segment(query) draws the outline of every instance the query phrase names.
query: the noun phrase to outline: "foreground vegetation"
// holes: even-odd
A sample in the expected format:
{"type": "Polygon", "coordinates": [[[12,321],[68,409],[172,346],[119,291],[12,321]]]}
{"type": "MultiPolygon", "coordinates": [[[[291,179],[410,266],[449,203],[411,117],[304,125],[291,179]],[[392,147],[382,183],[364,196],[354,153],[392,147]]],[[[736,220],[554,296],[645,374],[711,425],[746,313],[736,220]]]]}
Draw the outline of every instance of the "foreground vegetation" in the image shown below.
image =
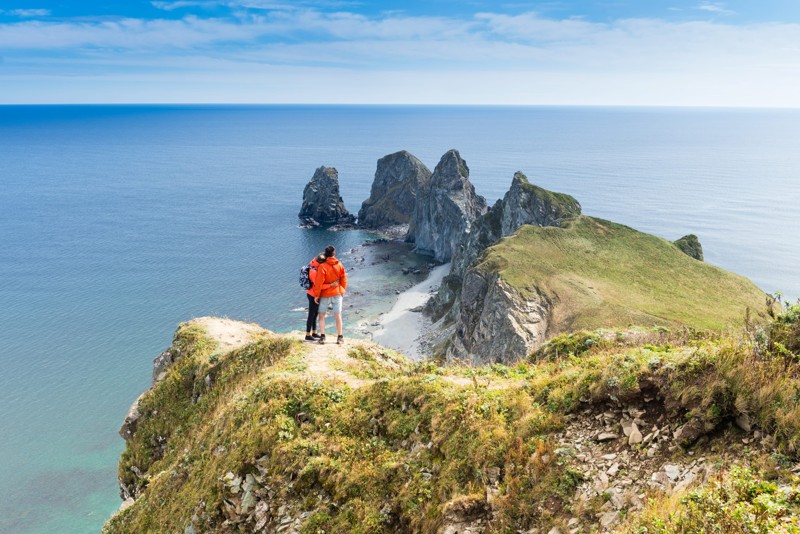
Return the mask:
{"type": "Polygon", "coordinates": [[[790,306],[765,328],[748,323],[737,333],[657,329],[595,330],[560,336],[516,366],[493,365],[479,368],[412,363],[393,353],[369,344],[352,346],[323,362],[338,373],[334,379],[310,371],[321,365],[306,345],[269,333],[228,354],[218,354],[216,344],[196,325],[182,325],[172,346],[182,354],[164,379],[140,400],[141,419],[119,463],[119,478],[137,502],[108,521],[104,532],[270,532],[284,529],[305,532],[435,532],[457,525],[474,525],[491,532],[562,528],[572,519],[584,531],[598,530],[597,509],[577,506],[574,495],[583,478],[570,451],[557,445],[555,436],[578,417],[589,417],[611,405],[635,405],[645,397],[656,399],[666,419],[699,430],[684,446],[707,440],[700,453],[711,456],[741,436],[731,422],[746,413],[752,425],[769,438],[769,447],[758,449],[733,469],[720,459],[718,472],[705,484],[673,493],[649,495],[644,510],[626,515],[614,528],[629,532],[797,532],[799,487],[791,469],[800,449],[800,306],[790,306]]]}

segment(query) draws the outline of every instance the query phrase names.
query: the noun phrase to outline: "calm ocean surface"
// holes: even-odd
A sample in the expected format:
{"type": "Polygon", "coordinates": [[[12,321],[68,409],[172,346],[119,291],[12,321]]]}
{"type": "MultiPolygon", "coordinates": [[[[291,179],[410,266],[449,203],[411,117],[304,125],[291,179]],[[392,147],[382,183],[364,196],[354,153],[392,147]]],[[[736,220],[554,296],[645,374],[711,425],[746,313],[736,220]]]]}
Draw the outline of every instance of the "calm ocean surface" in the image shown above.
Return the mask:
{"type": "MultiPolygon", "coordinates": [[[[168,346],[177,323],[197,316],[216,315],[257,322],[277,332],[303,328],[305,297],[296,282],[298,267],[329,242],[344,251],[360,245],[368,236],[360,232],[303,231],[296,224],[304,186],[320,164],[338,168],[342,195],[349,210],[355,213],[368,195],[378,157],[404,148],[433,168],[446,150],[457,147],[469,165],[473,183],[491,204],[505,193],[516,170],[523,170],[534,184],[575,195],[587,214],[609,219],[673,240],[689,232],[699,235],[707,261],[751,278],[766,292],[781,291],[792,300],[800,295],[800,214],[800,111],[573,108],[222,106],[0,106],[0,457],[0,533],[95,533],[119,504],[115,465],[124,444],[116,432],[130,404],[149,385],[152,357],[168,346]]],[[[377,296],[398,279],[376,267],[362,271],[361,281],[374,295],[362,304],[370,314],[388,308],[392,301],[377,296]]]]}

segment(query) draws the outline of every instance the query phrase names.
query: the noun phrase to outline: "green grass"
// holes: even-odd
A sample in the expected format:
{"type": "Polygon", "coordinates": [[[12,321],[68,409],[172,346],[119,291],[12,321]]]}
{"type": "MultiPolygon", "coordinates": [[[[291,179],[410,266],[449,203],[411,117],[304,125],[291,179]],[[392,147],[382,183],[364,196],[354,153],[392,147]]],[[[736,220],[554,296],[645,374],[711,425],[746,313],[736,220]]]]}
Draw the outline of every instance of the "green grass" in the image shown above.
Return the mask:
{"type": "Polygon", "coordinates": [[[775,438],[775,450],[763,451],[766,473],[738,471],[686,494],[684,500],[651,502],[639,519],[630,517],[630,532],[694,532],[698,524],[707,532],[728,532],[729,525],[748,525],[740,532],[771,532],[775,524],[795,526],[799,511],[797,488],[785,493],[765,478],[775,476],[774,465],[792,466],[800,452],[800,307],[791,306],[764,329],[754,327],[734,334],[661,329],[581,332],[553,339],[534,360],[511,366],[439,366],[432,362],[409,363],[390,351],[350,348],[348,357],[357,363],[355,373],[375,378],[361,388],[316,379],[298,362],[305,346],[282,336],[267,336],[210,362],[208,356],[216,349],[200,330],[184,328],[175,337],[182,356],[140,404],[143,417],[120,462],[120,477],[139,494],[136,504],[108,521],[104,533],[183,532],[192,521],[197,532],[253,532],[253,522],[225,523],[229,508],[245,501],[225,484],[231,478],[250,479],[258,500],[269,500],[273,512],[282,506],[308,513],[300,532],[436,532],[450,509],[487,509],[486,489],[494,491],[487,532],[545,531],[574,517],[573,496],[582,476],[570,467],[570,458],[556,449],[553,433],[563,428],[568,415],[593,405],[602,411],[608,402],[637,403],[645,396],[658,399],[670,421],[698,420],[709,431],[726,428],[739,413],[747,412],[755,426],[775,438]]]}
{"type": "Polygon", "coordinates": [[[550,191],[530,183],[527,178],[523,173],[520,172],[514,175],[522,180],[522,189],[532,195],[537,196],[545,206],[547,211],[552,210],[555,206],[561,213],[564,218],[580,215],[581,209],[579,204],[576,199],[568,194],[550,191]]]}
{"type": "Polygon", "coordinates": [[[633,325],[689,326],[716,329],[742,324],[747,310],[763,310],[766,295],[747,279],[689,257],[668,241],[625,226],[594,218],[582,216],[567,222],[562,228],[523,226],[515,236],[504,239],[488,250],[477,267],[482,272],[499,272],[504,279],[528,297],[542,296],[554,302],[550,335],[580,329],[590,330],[633,325]]]}

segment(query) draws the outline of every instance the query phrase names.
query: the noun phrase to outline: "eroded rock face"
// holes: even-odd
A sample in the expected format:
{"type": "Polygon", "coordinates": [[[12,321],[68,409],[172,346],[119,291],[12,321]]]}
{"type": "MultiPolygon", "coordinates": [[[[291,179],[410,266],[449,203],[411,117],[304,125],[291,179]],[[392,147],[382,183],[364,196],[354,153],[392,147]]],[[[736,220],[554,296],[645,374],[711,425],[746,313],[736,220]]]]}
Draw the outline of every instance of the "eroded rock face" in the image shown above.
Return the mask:
{"type": "Polygon", "coordinates": [[[335,168],[321,166],[315,172],[311,180],[304,189],[302,206],[298,216],[304,225],[311,227],[340,225],[351,225],[355,223],[355,217],[348,212],[340,195],[338,173],[335,168]]]}
{"type": "MultiPolygon", "coordinates": [[[[523,225],[546,226],[560,226],[566,220],[580,215],[581,207],[577,200],[566,194],[552,192],[531,184],[522,172],[516,172],[509,190],[502,199],[497,201],[491,209],[472,224],[470,231],[458,245],[453,254],[451,271],[448,276],[451,280],[451,287],[456,280],[461,280],[468,269],[484,250],[504,237],[510,236],[523,225]]],[[[430,307],[434,317],[441,317],[457,305],[459,291],[449,287],[438,292],[430,307]]]]}
{"type": "Polygon", "coordinates": [[[697,236],[693,234],[688,234],[675,241],[674,244],[683,252],[689,256],[700,261],[704,261],[702,247],[697,236]]]}
{"type": "Polygon", "coordinates": [[[523,173],[519,171],[514,174],[511,187],[503,198],[502,235],[507,236],[512,234],[521,226],[525,224],[540,226],[560,226],[564,220],[575,217],[581,214],[581,207],[577,200],[570,195],[552,192],[531,184],[523,173]]]}
{"type": "Polygon", "coordinates": [[[551,302],[542,295],[528,299],[509,285],[496,273],[483,273],[477,270],[470,270],[465,274],[456,321],[455,333],[447,352],[447,359],[470,360],[477,363],[492,362],[513,363],[526,356],[530,349],[541,344],[545,339],[550,321],[551,302]]]}
{"type": "Polygon", "coordinates": [[[462,275],[477,257],[487,248],[503,237],[510,236],[523,225],[546,226],[560,226],[563,221],[580,215],[581,207],[577,200],[569,195],[552,192],[531,184],[522,172],[516,172],[509,190],[502,199],[497,201],[490,211],[475,221],[469,234],[454,255],[452,274],[462,275]]]}
{"type": "MultiPolygon", "coordinates": [[[[173,342],[169,349],[161,353],[153,359],[152,386],[165,378],[167,371],[181,356],[181,351],[174,338],[173,342]]],[[[130,439],[135,432],[142,415],[139,409],[139,404],[146,392],[138,397],[131,406],[127,414],[119,431],[119,435],[126,440],[130,439]]]]}
{"type": "Polygon", "coordinates": [[[415,242],[417,253],[433,256],[435,260],[443,262],[450,261],[454,249],[462,239],[464,234],[469,232],[473,221],[488,211],[485,199],[476,193],[473,185],[469,180],[469,169],[457,150],[449,150],[440,160],[427,184],[419,188],[413,217],[411,221],[407,240],[415,242]]]}
{"type": "Polygon", "coordinates": [[[377,167],[369,198],[363,203],[358,215],[359,226],[371,229],[383,229],[389,227],[409,224],[413,216],[416,203],[417,191],[426,187],[431,177],[431,171],[418,159],[407,151],[401,151],[385,156],[377,161],[377,167]]]}

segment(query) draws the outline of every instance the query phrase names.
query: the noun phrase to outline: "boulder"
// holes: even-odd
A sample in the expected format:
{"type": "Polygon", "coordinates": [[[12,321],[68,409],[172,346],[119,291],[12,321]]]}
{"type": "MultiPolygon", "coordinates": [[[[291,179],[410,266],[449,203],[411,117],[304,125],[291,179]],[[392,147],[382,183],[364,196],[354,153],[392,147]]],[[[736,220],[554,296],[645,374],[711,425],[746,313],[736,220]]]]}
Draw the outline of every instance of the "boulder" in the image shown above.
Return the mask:
{"type": "Polygon", "coordinates": [[[348,226],[355,223],[355,217],[348,212],[340,195],[339,188],[338,171],[334,168],[321,166],[315,172],[312,178],[305,188],[303,194],[303,201],[301,209],[298,215],[304,225],[309,227],[326,226],[348,226]]]}
{"type": "Polygon", "coordinates": [[[752,427],[749,415],[746,413],[741,413],[736,417],[735,422],[737,426],[745,432],[749,433],[751,431],[752,427]]]}
{"type": "Polygon", "coordinates": [[[378,160],[375,174],[369,198],[363,202],[358,214],[358,222],[359,226],[370,229],[381,229],[401,225],[408,225],[413,217],[418,189],[425,189],[431,177],[431,171],[418,159],[407,151],[401,151],[385,156],[378,160]]]}
{"type": "Polygon", "coordinates": [[[407,240],[415,243],[416,253],[432,256],[437,261],[446,262],[450,261],[454,249],[463,238],[464,233],[469,233],[472,222],[487,211],[486,200],[481,196],[476,194],[474,187],[469,180],[469,169],[457,150],[450,150],[442,156],[429,181],[418,189],[415,207],[407,236],[407,240]]]}
{"type": "Polygon", "coordinates": [[[693,234],[688,234],[673,242],[680,250],[689,256],[699,261],[703,261],[703,254],[702,247],[697,236],[693,234]]]}
{"type": "Polygon", "coordinates": [[[706,423],[698,417],[694,417],[687,422],[675,431],[673,438],[680,446],[687,448],[694,444],[699,438],[708,432],[713,429],[714,425],[710,423],[706,423]]]}

